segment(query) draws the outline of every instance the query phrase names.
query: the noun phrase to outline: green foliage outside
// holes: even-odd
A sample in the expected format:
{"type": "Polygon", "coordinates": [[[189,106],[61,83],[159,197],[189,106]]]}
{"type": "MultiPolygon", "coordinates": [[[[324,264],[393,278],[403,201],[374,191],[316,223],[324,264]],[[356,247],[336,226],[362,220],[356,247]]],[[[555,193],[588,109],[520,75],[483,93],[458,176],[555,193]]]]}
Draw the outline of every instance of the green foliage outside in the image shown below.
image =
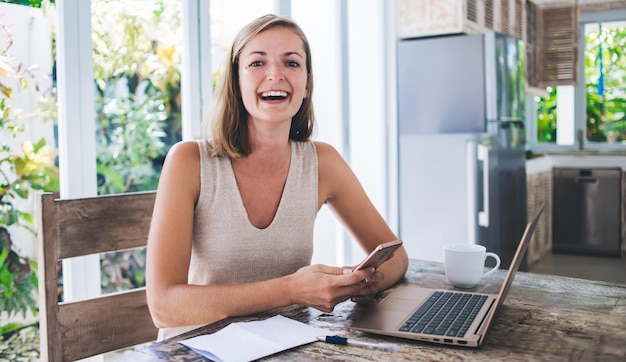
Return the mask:
{"type": "MultiPolygon", "coordinates": [[[[138,3],[119,1],[92,0],[92,9],[94,84],[96,92],[97,133],[96,138],[98,185],[98,194],[105,194],[156,189],[164,157],[169,147],[181,138],[180,95],[180,37],[176,32],[180,25],[181,3],[174,0],[157,0],[138,3]]],[[[0,310],[12,313],[30,311],[36,315],[37,269],[36,262],[23,257],[13,250],[10,235],[5,227],[11,225],[25,227],[34,232],[33,215],[16,210],[8,197],[28,197],[28,189],[58,191],[58,170],[52,163],[50,169],[32,169],[33,163],[43,167],[43,162],[53,159],[52,151],[40,141],[26,144],[23,155],[17,156],[5,147],[0,150],[1,163],[11,164],[11,175],[0,174],[0,190],[7,190],[5,198],[0,191],[0,260],[2,264],[0,271],[0,310]],[[40,179],[42,171],[50,180],[40,179]],[[12,298],[6,302],[3,296],[12,298]]],[[[145,285],[145,248],[119,253],[102,254],[101,258],[103,294],[145,285]]],[[[9,122],[10,111],[5,106],[3,98],[10,98],[15,90],[0,81],[3,97],[0,101],[1,128],[14,133],[23,130],[18,122],[9,122]]],[[[56,100],[50,96],[40,104],[48,109],[45,119],[56,119],[56,100]]],[[[40,8],[47,1],[4,1],[40,8]]],[[[24,89],[28,86],[28,77],[20,77],[24,89]]],[[[6,325],[2,331],[6,332],[20,326],[6,325]]],[[[4,64],[0,64],[0,76],[4,70],[4,64]]],[[[62,269],[59,274],[62,281],[62,269]]]]}
{"type": "MultiPolygon", "coordinates": [[[[58,170],[54,163],[55,151],[47,146],[43,138],[34,143],[29,141],[23,142],[19,151],[4,142],[0,145],[0,311],[10,317],[21,314],[25,317],[28,311],[34,316],[38,315],[36,297],[38,288],[37,263],[21,253],[13,241],[10,232],[19,226],[35,234],[34,215],[16,207],[16,201],[28,199],[33,191],[58,191],[59,185],[58,170]]],[[[20,63],[11,54],[13,39],[9,27],[4,24],[0,24],[4,45],[0,50],[0,133],[4,139],[14,138],[26,130],[24,121],[33,115],[11,107],[10,101],[19,91],[36,91],[39,87],[30,83],[38,77],[31,72],[30,67],[20,63]]],[[[21,323],[2,323],[0,325],[0,334],[3,340],[22,327],[21,323]]]]}
{"type": "Polygon", "coordinates": [[[601,33],[599,28],[586,33],[585,68],[587,103],[587,140],[595,142],[626,142],[626,27],[612,27],[604,26],[601,33]],[[604,91],[601,96],[598,91],[598,85],[600,77],[600,70],[599,63],[601,59],[603,64],[603,87],[604,91]],[[602,48],[602,60],[599,55],[600,48],[602,48]]]}
{"type": "MultiPolygon", "coordinates": [[[[94,72],[96,92],[97,133],[96,140],[98,183],[98,194],[107,194],[156,189],[164,157],[170,146],[181,139],[180,67],[181,61],[181,38],[177,31],[180,27],[181,4],[180,0],[162,0],[144,1],[139,5],[122,1],[92,0],[92,20],[94,72]]],[[[145,286],[145,248],[101,255],[101,283],[103,293],[113,292],[145,286]]]]}
{"type": "MultiPolygon", "coordinates": [[[[585,49],[586,112],[586,137],[589,142],[626,142],[626,27],[604,26],[601,31],[597,28],[586,32],[585,49]],[[602,60],[602,84],[603,94],[599,94],[598,89],[600,78],[600,60],[602,60]],[[600,49],[602,49],[602,56],[600,57],[600,49]]],[[[542,142],[556,143],[556,88],[548,88],[548,95],[537,99],[538,110],[537,121],[537,141],[542,142]]]]}
{"type": "Polygon", "coordinates": [[[166,108],[162,93],[146,79],[134,89],[130,88],[128,78],[120,78],[109,82],[99,95],[97,102],[97,112],[99,116],[99,127],[96,139],[97,168],[98,176],[98,194],[110,194],[123,192],[155,189],[158,181],[158,170],[154,164],[154,160],[163,157],[167,149],[164,140],[167,115],[166,108]]]}
{"type": "Polygon", "coordinates": [[[40,8],[42,7],[42,3],[46,2],[54,4],[55,0],[47,0],[49,1],[43,0],[3,0],[1,2],[14,4],[28,6],[36,8],[40,8]]]}
{"type": "Polygon", "coordinates": [[[556,143],[556,99],[556,87],[547,87],[548,95],[544,97],[539,97],[536,99],[537,105],[537,128],[538,132],[537,137],[537,142],[543,142],[556,143]]]}
{"type": "Polygon", "coordinates": [[[97,138],[98,194],[106,194],[156,189],[163,159],[169,147],[180,139],[180,63],[181,51],[180,37],[175,31],[180,28],[181,1],[158,0],[127,4],[123,1],[92,0],[92,20],[94,72],[96,90],[97,138]]]}

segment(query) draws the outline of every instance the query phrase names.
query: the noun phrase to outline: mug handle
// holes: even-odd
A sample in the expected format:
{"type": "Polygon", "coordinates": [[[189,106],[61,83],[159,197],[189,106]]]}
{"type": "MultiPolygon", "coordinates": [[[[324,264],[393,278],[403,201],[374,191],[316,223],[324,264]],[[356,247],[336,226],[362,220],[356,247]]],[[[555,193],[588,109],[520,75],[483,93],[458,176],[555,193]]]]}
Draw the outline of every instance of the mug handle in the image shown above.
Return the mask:
{"type": "Polygon", "coordinates": [[[485,255],[485,261],[487,257],[491,257],[495,259],[496,263],[496,265],[489,270],[484,273],[483,274],[481,278],[487,276],[491,274],[496,270],[498,269],[501,263],[501,261],[498,255],[494,253],[490,252],[487,252],[485,255]]]}

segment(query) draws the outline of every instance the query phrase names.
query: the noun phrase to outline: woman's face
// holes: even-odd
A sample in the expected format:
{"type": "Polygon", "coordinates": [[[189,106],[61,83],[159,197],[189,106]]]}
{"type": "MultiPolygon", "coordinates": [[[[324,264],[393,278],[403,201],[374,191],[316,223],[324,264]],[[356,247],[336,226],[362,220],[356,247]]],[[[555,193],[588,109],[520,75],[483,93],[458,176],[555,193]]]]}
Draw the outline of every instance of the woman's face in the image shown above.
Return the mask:
{"type": "Polygon", "coordinates": [[[239,86],[241,91],[243,104],[249,115],[249,122],[286,122],[288,125],[301,106],[304,98],[308,97],[307,82],[306,56],[303,42],[297,35],[287,28],[281,27],[275,27],[260,33],[246,44],[241,50],[239,60],[239,86]]]}

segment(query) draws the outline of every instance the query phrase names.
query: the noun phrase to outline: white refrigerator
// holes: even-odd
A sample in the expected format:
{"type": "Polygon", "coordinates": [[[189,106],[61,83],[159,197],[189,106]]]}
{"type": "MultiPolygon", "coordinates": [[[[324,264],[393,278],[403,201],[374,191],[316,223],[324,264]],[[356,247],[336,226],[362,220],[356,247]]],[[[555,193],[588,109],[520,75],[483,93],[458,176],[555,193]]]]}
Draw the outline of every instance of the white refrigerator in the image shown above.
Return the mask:
{"type": "Polygon", "coordinates": [[[398,44],[398,81],[399,233],[411,258],[443,262],[443,246],[455,243],[480,244],[499,255],[502,261],[501,268],[508,268],[526,224],[526,192],[524,118],[525,87],[524,72],[524,46],[522,42],[502,34],[492,33],[482,35],[459,35],[400,40],[398,44]]]}
{"type": "Polygon", "coordinates": [[[418,259],[443,262],[443,246],[461,243],[479,244],[479,227],[489,228],[492,218],[489,199],[495,196],[496,183],[494,169],[497,164],[497,155],[493,146],[495,138],[490,134],[461,133],[463,134],[411,135],[401,135],[399,141],[401,179],[399,191],[400,196],[400,235],[405,241],[405,247],[410,257],[418,259]]]}

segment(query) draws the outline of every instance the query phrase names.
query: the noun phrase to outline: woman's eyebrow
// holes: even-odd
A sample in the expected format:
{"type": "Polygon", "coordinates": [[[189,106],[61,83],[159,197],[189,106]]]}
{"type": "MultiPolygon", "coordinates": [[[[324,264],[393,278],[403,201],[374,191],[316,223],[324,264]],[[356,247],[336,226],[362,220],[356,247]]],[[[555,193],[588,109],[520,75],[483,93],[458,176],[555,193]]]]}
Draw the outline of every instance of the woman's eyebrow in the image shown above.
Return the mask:
{"type": "MultiPolygon", "coordinates": [[[[257,51],[251,51],[248,53],[242,55],[244,56],[249,56],[254,55],[267,56],[267,52],[259,50],[255,50],[257,51]]],[[[288,51],[284,53],[283,52],[282,56],[290,56],[294,55],[304,58],[304,57],[300,52],[296,51],[288,51]]]]}
{"type": "Polygon", "coordinates": [[[301,58],[305,58],[304,57],[300,52],[294,51],[288,51],[290,52],[286,52],[282,55],[287,56],[289,56],[296,55],[301,58]]]}
{"type": "Polygon", "coordinates": [[[243,56],[247,56],[256,55],[266,56],[267,54],[266,52],[262,51],[258,50],[260,51],[251,51],[245,54],[243,54],[243,56]]]}

